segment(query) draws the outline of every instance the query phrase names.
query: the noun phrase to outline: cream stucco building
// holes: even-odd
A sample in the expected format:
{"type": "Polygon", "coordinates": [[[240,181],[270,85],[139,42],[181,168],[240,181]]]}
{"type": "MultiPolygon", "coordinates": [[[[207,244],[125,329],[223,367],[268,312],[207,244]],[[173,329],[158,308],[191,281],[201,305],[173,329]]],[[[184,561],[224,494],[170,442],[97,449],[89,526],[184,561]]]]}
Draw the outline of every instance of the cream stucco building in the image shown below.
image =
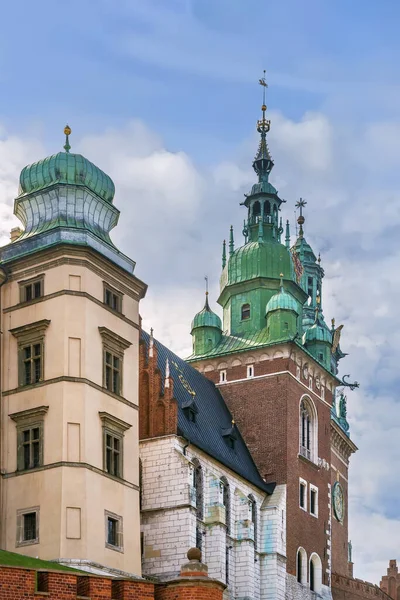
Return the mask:
{"type": "Polygon", "coordinates": [[[81,155],[69,153],[69,131],[67,127],[65,151],[28,166],[21,172],[19,193],[13,210],[23,223],[23,230],[13,230],[11,243],[0,250],[2,272],[1,301],[1,443],[0,548],[46,559],[68,561],[88,568],[103,567],[139,575],[141,571],[139,511],[138,374],[139,303],[147,288],[134,274],[135,263],[117,250],[108,234],[117,223],[119,212],[113,204],[114,186],[110,178],[81,155]]]}

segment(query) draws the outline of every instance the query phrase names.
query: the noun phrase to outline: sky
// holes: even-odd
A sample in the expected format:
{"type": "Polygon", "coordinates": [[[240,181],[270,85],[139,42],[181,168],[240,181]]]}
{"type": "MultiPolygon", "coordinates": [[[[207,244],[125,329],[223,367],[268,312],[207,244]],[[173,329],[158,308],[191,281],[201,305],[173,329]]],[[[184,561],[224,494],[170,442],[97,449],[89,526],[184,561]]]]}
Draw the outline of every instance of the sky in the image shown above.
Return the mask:
{"type": "Polygon", "coordinates": [[[245,209],[239,204],[256,179],[251,164],[257,148],[256,119],[260,117],[261,89],[257,83],[266,68],[268,113],[271,120],[269,144],[275,165],[270,179],[286,202],[282,215],[289,219],[295,236],[295,201],[306,198],[304,235],[321,257],[325,273],[323,289],[325,318],[344,325],[341,346],[349,355],[341,363],[341,372],[361,382],[359,390],[348,393],[348,413],[352,437],[360,450],[351,458],[349,515],[355,576],[378,584],[391,558],[400,558],[400,404],[399,400],[400,316],[395,299],[400,297],[399,259],[400,191],[400,42],[398,31],[400,4],[395,0],[337,0],[331,3],[315,0],[281,0],[275,3],[252,0],[74,0],[63,5],[45,0],[17,0],[3,5],[0,47],[0,241],[7,244],[10,228],[19,224],[11,212],[22,167],[62,148],[65,122],[72,127],[71,146],[109,173],[116,185],[115,203],[122,213],[112,236],[115,243],[137,262],[135,274],[150,286],[141,308],[144,327],[153,326],[158,339],[184,357],[191,352],[190,322],[203,303],[205,274],[210,280],[210,299],[216,312],[222,243],[233,224],[237,246],[243,243],[241,232],[245,209]]]}

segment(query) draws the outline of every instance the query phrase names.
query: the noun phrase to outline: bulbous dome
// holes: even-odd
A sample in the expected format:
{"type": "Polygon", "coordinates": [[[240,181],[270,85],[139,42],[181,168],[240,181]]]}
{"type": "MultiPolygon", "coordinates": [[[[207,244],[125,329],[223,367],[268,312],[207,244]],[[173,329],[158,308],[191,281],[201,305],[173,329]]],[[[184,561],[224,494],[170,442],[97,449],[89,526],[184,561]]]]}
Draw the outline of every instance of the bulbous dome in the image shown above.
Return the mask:
{"type": "Polygon", "coordinates": [[[100,169],[80,154],[73,154],[66,152],[60,152],[27,166],[21,171],[19,196],[39,191],[55,184],[66,184],[84,186],[89,189],[102,199],[112,204],[115,192],[115,187],[111,178],[100,169]]]}
{"type": "Polygon", "coordinates": [[[229,285],[261,277],[274,278],[279,279],[281,271],[288,275],[292,273],[292,267],[290,254],[286,247],[279,243],[272,242],[272,243],[250,242],[234,251],[229,260],[227,267],[228,271],[226,284],[229,285]]]}
{"type": "Polygon", "coordinates": [[[330,344],[332,343],[332,336],[331,332],[328,328],[325,323],[321,322],[321,321],[318,317],[314,324],[306,330],[303,336],[303,342],[306,346],[306,344],[312,342],[322,342],[330,344]]]}
{"type": "Polygon", "coordinates": [[[250,196],[262,193],[265,193],[273,195],[277,195],[277,191],[275,187],[268,181],[263,180],[257,183],[252,186],[251,191],[249,195],[250,196]]]}
{"type": "Polygon", "coordinates": [[[298,304],[294,297],[290,293],[286,292],[282,287],[279,292],[273,296],[271,298],[267,304],[266,311],[267,314],[273,311],[278,310],[289,310],[293,311],[297,314],[299,314],[299,309],[298,304]]]}
{"type": "Polygon", "coordinates": [[[222,325],[220,317],[210,309],[208,302],[207,298],[204,308],[200,312],[196,314],[192,322],[192,330],[199,327],[213,327],[222,330],[222,325]]]}

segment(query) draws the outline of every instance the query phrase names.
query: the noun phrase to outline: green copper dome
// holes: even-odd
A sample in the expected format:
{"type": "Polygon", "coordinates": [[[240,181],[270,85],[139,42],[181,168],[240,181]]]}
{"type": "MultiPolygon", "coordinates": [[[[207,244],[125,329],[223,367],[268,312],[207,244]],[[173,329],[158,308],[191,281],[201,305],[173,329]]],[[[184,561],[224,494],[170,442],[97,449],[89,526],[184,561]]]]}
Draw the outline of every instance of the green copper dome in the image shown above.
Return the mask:
{"type": "Polygon", "coordinates": [[[115,187],[112,179],[100,169],[80,154],[71,154],[68,152],[60,152],[25,167],[20,174],[20,187],[19,196],[36,192],[57,184],[66,184],[86,187],[102,199],[112,204],[115,192],[115,187]]]}
{"type": "Polygon", "coordinates": [[[213,327],[222,330],[222,325],[220,317],[210,309],[208,302],[208,298],[207,296],[204,308],[198,313],[195,316],[192,322],[192,330],[199,327],[213,327]]]}
{"type": "Polygon", "coordinates": [[[228,275],[227,284],[229,285],[261,277],[280,279],[280,273],[291,274],[292,270],[291,259],[289,252],[286,247],[279,243],[248,242],[248,243],[234,251],[229,260],[228,265],[228,275]]]}
{"type": "Polygon", "coordinates": [[[299,314],[299,309],[298,304],[294,297],[289,293],[287,292],[281,287],[280,291],[271,298],[268,303],[266,309],[267,314],[270,312],[277,310],[289,310],[293,311],[297,314],[299,314]]]}

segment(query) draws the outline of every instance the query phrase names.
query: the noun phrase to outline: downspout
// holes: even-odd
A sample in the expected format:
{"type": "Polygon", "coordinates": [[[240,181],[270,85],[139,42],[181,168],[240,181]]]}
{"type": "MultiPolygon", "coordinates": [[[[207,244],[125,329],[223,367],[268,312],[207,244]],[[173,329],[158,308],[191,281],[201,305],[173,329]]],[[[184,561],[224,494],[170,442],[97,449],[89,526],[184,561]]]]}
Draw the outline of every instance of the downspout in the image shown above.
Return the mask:
{"type": "Polygon", "coordinates": [[[4,470],[3,453],[3,439],[4,435],[3,428],[3,397],[2,393],[3,385],[3,323],[2,304],[1,300],[2,296],[2,287],[6,282],[8,278],[8,273],[4,268],[0,267],[0,547],[5,549],[5,541],[4,537],[5,527],[5,519],[3,519],[3,508],[4,504],[3,499],[4,494],[3,485],[3,474],[4,470]]]}

